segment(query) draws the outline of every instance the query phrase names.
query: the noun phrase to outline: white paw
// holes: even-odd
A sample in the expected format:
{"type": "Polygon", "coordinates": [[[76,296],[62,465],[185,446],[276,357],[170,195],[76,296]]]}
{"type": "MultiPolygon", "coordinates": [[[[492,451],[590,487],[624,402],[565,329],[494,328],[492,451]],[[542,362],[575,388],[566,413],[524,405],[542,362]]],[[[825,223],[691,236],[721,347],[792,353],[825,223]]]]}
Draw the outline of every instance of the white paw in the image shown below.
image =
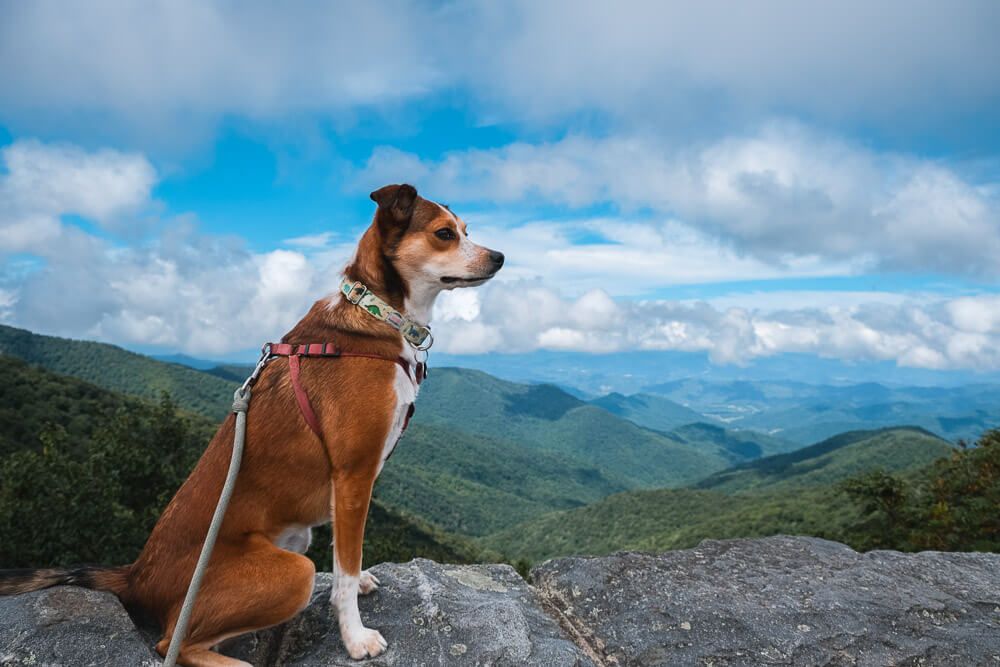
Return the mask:
{"type": "Polygon", "coordinates": [[[359,579],[359,591],[361,595],[366,595],[378,589],[380,583],[379,579],[372,574],[367,569],[361,572],[359,579]]]}
{"type": "Polygon", "coordinates": [[[344,642],[348,652],[353,659],[359,660],[368,657],[374,657],[379,655],[384,652],[387,646],[387,642],[377,630],[366,628],[362,628],[353,634],[350,638],[345,638],[344,642]]]}

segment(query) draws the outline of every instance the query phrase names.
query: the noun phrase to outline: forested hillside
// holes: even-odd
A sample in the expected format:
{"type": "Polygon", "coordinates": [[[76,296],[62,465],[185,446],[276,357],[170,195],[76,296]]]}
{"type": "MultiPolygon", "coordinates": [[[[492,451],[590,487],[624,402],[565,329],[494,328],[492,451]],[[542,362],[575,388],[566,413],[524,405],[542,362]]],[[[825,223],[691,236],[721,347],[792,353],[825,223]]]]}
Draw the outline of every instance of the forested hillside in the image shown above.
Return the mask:
{"type": "MultiPolygon", "coordinates": [[[[900,428],[871,432],[848,433],[793,453],[769,457],[713,475],[694,488],[625,492],[576,510],[553,513],[494,534],[482,542],[511,556],[532,560],[577,553],[606,553],[620,548],[654,550],[690,547],[707,538],[756,537],[782,533],[812,535],[863,545],[870,537],[863,521],[874,509],[855,501],[865,493],[847,494],[845,484],[861,473],[889,475],[889,479],[925,479],[937,461],[948,460],[954,449],[937,437],[915,428],[900,428]]],[[[906,544],[894,544],[895,548],[905,548],[906,544]]],[[[920,488],[932,486],[926,480],[920,488]]]]}
{"type": "MultiPolygon", "coordinates": [[[[996,523],[983,509],[996,500],[995,447],[955,451],[950,443],[921,428],[901,427],[843,433],[805,448],[781,436],[730,427],[732,415],[688,408],[661,395],[607,396],[588,402],[556,386],[509,383],[478,371],[434,367],[422,389],[416,416],[377,484],[368,535],[369,561],[425,556],[440,560],[467,561],[483,558],[537,559],[562,554],[686,547],[708,537],[760,536],[785,533],[825,536],[865,547],[993,548],[996,523]]],[[[134,557],[164,503],[185,477],[227,410],[232,391],[248,369],[223,365],[201,371],[143,357],[112,346],[49,338],[0,326],[0,345],[24,360],[0,356],[0,366],[8,380],[0,390],[0,560],[3,565],[63,563],[75,560],[122,562],[134,557]],[[168,390],[180,392],[175,406],[168,390]]],[[[737,383],[724,387],[688,382],[653,388],[664,392],[699,391],[713,400],[793,402],[795,393],[811,395],[807,388],[737,383]]],[[[312,552],[320,567],[328,567],[329,529],[321,529],[312,552]]],[[[856,389],[873,400],[882,400],[886,390],[877,385],[856,389]]]]}
{"type": "MultiPolygon", "coordinates": [[[[1,385],[0,442],[4,448],[0,468],[0,567],[44,566],[85,562],[124,563],[134,559],[165,504],[186,477],[216,428],[214,420],[181,411],[166,397],[155,403],[120,395],[79,380],[58,375],[0,355],[0,368],[9,380],[1,385]]],[[[366,558],[372,561],[407,560],[418,555],[446,562],[471,562],[481,559],[481,550],[468,541],[447,535],[423,521],[405,515],[375,499],[366,539],[366,558]]],[[[313,552],[319,568],[330,569],[329,528],[317,535],[313,552]]]]}
{"type": "Polygon", "coordinates": [[[232,383],[185,366],[157,361],[149,357],[133,353],[113,345],[45,336],[0,324],[0,354],[15,357],[58,374],[71,376],[112,391],[156,401],[165,391],[184,409],[215,419],[221,419],[230,409],[234,388],[232,383]]]}

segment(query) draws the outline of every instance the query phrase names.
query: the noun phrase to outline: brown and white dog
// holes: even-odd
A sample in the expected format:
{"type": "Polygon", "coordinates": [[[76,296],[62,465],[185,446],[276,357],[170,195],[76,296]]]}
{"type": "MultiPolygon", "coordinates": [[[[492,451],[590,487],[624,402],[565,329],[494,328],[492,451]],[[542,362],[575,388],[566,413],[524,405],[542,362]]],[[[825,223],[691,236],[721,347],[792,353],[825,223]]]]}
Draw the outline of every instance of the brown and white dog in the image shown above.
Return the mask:
{"type": "MultiPolygon", "coordinates": [[[[190,667],[245,665],[210,650],[224,639],[287,621],[303,609],[312,595],[315,571],[312,562],[302,554],[310,542],[310,527],[333,521],[335,585],[332,596],[344,645],[355,660],[383,653],[387,642],[377,630],[363,627],[356,598],[377,588],[379,581],[361,568],[363,535],[373,484],[402,431],[407,412],[417,396],[415,352],[397,330],[352,304],[339,292],[317,302],[281,342],[296,344],[335,341],[343,351],[382,358],[359,356],[302,361],[301,378],[324,437],[320,438],[308,427],[296,403],[287,361],[277,360],[267,365],[255,387],[248,416],[245,452],[235,490],[203,582],[179,662],[190,667]],[[408,372],[404,364],[390,361],[398,357],[410,360],[408,372]]],[[[436,297],[442,290],[481,284],[493,277],[503,264],[503,255],[470,242],[465,223],[446,207],[420,197],[411,185],[388,185],[370,194],[379,207],[345,272],[414,321],[427,324],[436,297]]],[[[195,468],[164,511],[135,563],[123,567],[5,572],[0,577],[0,594],[12,594],[67,583],[111,591],[133,612],[157,620],[165,632],[156,650],[165,653],[229,465],[234,427],[232,414],[221,426],[195,468]]]]}

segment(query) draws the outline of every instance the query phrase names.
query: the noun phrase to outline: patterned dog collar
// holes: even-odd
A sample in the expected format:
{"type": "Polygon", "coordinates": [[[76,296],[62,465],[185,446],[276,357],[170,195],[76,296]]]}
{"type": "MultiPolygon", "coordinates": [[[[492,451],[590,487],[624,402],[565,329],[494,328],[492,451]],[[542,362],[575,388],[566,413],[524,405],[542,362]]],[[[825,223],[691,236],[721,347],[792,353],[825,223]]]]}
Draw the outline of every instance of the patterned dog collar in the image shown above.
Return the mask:
{"type": "Polygon", "coordinates": [[[421,325],[411,320],[368,289],[363,283],[343,278],[340,288],[341,292],[349,302],[358,306],[374,317],[385,322],[400,332],[403,337],[416,348],[423,351],[427,350],[433,345],[433,339],[429,327],[421,325]]]}

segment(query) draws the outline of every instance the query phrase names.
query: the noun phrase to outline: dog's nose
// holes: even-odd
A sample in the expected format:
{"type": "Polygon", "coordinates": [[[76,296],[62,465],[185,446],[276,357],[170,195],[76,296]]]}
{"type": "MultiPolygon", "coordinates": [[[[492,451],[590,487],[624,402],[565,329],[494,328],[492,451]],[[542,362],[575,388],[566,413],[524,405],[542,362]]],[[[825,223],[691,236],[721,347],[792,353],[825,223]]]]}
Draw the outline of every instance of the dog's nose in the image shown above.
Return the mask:
{"type": "Polygon", "coordinates": [[[504,257],[503,253],[496,251],[491,250],[489,253],[489,258],[494,265],[495,265],[497,269],[501,268],[504,262],[504,257]]]}

